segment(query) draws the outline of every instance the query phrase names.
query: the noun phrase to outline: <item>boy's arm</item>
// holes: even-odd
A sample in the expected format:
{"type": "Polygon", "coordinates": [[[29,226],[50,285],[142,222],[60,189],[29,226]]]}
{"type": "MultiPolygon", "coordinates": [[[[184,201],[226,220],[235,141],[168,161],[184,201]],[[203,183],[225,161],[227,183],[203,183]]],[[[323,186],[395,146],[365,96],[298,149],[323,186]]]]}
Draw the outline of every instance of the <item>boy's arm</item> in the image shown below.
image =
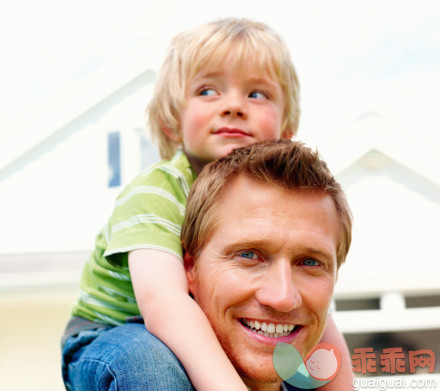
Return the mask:
{"type": "Polygon", "coordinates": [[[341,367],[339,373],[332,381],[321,387],[316,389],[320,391],[342,391],[340,390],[348,391],[352,390],[354,377],[353,374],[350,354],[344,337],[337,327],[331,315],[327,315],[326,327],[320,342],[324,342],[329,343],[337,347],[341,355],[341,367]]]}
{"type": "Polygon", "coordinates": [[[146,249],[141,249],[129,252],[129,267],[134,290],[138,305],[146,326],[150,332],[165,343],[178,358],[186,370],[193,385],[197,390],[247,390],[247,388],[230,362],[217,339],[207,318],[195,301],[189,296],[186,276],[182,261],[171,254],[161,251],[146,249]]]}

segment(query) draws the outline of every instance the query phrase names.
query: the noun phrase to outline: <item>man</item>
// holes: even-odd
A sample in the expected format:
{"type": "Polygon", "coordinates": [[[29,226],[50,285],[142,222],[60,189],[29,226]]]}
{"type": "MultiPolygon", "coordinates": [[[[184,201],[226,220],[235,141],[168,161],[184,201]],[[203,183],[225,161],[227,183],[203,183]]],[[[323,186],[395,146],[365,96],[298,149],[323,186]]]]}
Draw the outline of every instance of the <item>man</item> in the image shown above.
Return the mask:
{"type": "Polygon", "coordinates": [[[278,342],[293,344],[303,358],[319,341],[323,333],[339,265],[344,262],[351,242],[351,213],[341,188],[318,155],[302,144],[284,140],[262,143],[239,149],[206,167],[193,186],[188,202],[182,237],[189,290],[208,318],[224,350],[248,387],[253,390],[281,390],[281,380],[273,366],[273,351],[278,342]]]}

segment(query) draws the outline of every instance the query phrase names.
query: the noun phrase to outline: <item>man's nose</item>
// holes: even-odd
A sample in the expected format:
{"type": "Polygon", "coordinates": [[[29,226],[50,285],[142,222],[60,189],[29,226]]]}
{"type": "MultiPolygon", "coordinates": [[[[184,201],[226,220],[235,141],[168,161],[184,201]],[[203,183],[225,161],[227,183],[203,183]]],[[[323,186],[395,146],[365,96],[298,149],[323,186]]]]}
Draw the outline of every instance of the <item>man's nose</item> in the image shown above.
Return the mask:
{"type": "Polygon", "coordinates": [[[248,114],[247,112],[246,101],[245,97],[240,94],[240,92],[232,91],[224,95],[224,103],[221,109],[221,116],[226,117],[246,119],[248,114]]]}
{"type": "Polygon", "coordinates": [[[271,265],[266,272],[265,276],[261,279],[259,288],[257,289],[256,296],[257,301],[262,305],[269,306],[275,310],[281,312],[288,312],[301,306],[302,302],[302,297],[299,289],[292,276],[292,267],[290,262],[279,262],[281,263],[271,265]]]}

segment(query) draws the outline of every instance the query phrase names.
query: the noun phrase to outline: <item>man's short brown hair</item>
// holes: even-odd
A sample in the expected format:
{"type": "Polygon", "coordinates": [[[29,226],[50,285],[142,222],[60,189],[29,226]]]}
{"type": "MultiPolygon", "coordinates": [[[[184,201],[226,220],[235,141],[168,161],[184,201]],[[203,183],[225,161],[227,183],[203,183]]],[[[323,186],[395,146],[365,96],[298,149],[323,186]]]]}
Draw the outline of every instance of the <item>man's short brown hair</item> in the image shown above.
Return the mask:
{"type": "Polygon", "coordinates": [[[188,200],[186,214],[182,229],[182,241],[183,249],[195,257],[204,246],[216,225],[216,206],[224,191],[227,191],[227,186],[235,177],[244,176],[252,180],[265,183],[288,190],[323,191],[332,197],[339,218],[341,229],[340,237],[337,249],[337,258],[338,268],[345,261],[351,242],[352,216],[344,192],[329,170],[326,163],[320,158],[318,153],[300,142],[295,142],[288,140],[276,140],[262,142],[234,150],[228,155],[206,166],[192,187],[188,200]]]}

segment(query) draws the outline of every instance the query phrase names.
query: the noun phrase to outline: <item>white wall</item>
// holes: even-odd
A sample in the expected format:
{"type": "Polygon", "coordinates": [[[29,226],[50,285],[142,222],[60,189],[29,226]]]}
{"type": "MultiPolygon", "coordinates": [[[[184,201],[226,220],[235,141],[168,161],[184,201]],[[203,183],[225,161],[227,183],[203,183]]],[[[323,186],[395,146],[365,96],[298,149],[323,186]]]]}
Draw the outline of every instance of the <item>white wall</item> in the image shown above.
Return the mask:
{"type": "Polygon", "coordinates": [[[140,148],[135,129],[144,128],[144,110],[151,93],[151,85],[147,85],[105,110],[103,114],[87,117],[85,126],[79,131],[54,146],[22,169],[0,182],[0,253],[21,252],[41,252],[86,250],[92,248],[95,235],[104,224],[111,211],[115,199],[121,188],[107,189],[108,172],[107,161],[107,133],[113,131],[121,131],[122,139],[121,152],[123,185],[129,182],[140,170],[140,148]]]}
{"type": "Polygon", "coordinates": [[[440,211],[440,187],[404,165],[383,155],[375,157],[378,162],[377,166],[372,165],[370,156],[361,159],[338,176],[346,192],[354,215],[353,242],[346,263],[341,269],[339,282],[343,283],[350,279],[363,280],[380,278],[382,284],[400,279],[440,276],[440,260],[437,248],[439,231],[440,211]]]}

